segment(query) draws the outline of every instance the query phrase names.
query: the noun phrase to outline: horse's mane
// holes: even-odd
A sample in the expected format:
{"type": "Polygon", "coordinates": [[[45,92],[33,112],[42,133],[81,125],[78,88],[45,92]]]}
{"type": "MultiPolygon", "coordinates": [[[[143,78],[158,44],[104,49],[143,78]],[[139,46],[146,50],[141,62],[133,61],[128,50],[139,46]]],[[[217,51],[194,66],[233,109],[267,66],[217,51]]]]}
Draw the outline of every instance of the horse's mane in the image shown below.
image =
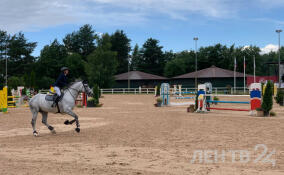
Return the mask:
{"type": "Polygon", "coordinates": [[[76,81],[69,83],[70,84],[66,87],[69,88],[73,86],[73,85],[77,83],[82,82],[82,80],[77,80],[79,81],[76,81]]]}

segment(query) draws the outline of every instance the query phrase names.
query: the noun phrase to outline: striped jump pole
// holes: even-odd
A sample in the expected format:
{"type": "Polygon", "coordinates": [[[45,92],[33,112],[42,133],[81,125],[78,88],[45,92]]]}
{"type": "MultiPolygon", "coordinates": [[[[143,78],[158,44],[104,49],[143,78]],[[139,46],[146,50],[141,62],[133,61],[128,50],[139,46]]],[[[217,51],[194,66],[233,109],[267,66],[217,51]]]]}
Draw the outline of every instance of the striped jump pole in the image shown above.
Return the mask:
{"type": "Polygon", "coordinates": [[[211,108],[207,108],[205,109],[216,110],[224,110],[237,111],[249,111],[252,109],[244,109],[230,108],[221,108],[209,107],[211,108]]]}
{"type": "Polygon", "coordinates": [[[7,96],[8,92],[8,87],[6,86],[2,89],[4,90],[0,90],[0,112],[7,113],[8,111],[8,104],[7,100],[8,101],[7,99],[9,98],[7,98],[8,94],[7,96]]]}
{"type": "Polygon", "coordinates": [[[193,91],[191,92],[180,92],[183,94],[195,94],[197,93],[193,91]]]}
{"type": "Polygon", "coordinates": [[[8,102],[8,108],[16,108],[16,105],[15,96],[8,96],[7,99],[8,99],[7,104],[8,102]],[[9,100],[10,99],[12,100],[9,100]]]}
{"type": "Polygon", "coordinates": [[[245,104],[250,104],[250,102],[234,101],[219,101],[211,100],[207,100],[207,102],[216,103],[232,103],[245,104]]]}
{"type": "Polygon", "coordinates": [[[176,99],[195,99],[195,97],[176,97],[176,99]]]}

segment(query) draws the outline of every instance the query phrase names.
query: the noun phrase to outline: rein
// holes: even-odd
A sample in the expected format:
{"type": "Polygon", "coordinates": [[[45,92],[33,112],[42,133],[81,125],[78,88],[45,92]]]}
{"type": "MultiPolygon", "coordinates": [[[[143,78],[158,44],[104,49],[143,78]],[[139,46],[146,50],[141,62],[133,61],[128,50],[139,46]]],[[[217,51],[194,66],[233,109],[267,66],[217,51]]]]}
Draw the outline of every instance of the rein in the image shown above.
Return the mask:
{"type": "MultiPolygon", "coordinates": [[[[74,97],[74,96],[70,90],[70,89],[73,90],[74,90],[79,94],[80,91],[74,88],[70,87],[69,86],[66,90],[66,92],[67,90],[76,102],[76,97],[74,97]]],[[[84,88],[84,89],[86,93],[86,88],[84,84],[82,83],[84,82],[81,82],[84,88]]],[[[64,92],[64,94],[65,94],[65,93],[64,92]]]]}

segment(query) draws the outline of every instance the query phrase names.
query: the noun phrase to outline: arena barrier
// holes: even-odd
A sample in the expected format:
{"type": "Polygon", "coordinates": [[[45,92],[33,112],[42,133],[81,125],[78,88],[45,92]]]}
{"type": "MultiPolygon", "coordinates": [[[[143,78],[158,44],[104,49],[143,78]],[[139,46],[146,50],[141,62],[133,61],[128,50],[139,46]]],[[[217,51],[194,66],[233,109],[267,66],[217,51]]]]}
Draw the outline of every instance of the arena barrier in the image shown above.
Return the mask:
{"type": "MultiPolygon", "coordinates": [[[[223,110],[240,111],[255,111],[256,109],[261,107],[261,84],[259,83],[254,83],[250,85],[250,95],[237,95],[240,96],[250,96],[250,100],[249,102],[239,101],[222,101],[210,100],[206,100],[206,96],[212,96],[212,94],[205,95],[204,100],[205,102],[201,105],[203,105],[202,108],[203,110],[207,109],[208,110],[223,110]],[[230,108],[225,108],[211,107],[207,107],[207,102],[216,103],[226,103],[243,104],[250,104],[250,109],[246,109],[230,108]]],[[[213,95],[216,96],[225,96],[223,95],[213,95]]],[[[233,95],[225,95],[228,96],[235,96],[233,95]]]]}
{"type": "Polygon", "coordinates": [[[206,100],[206,102],[215,103],[232,103],[245,104],[250,104],[250,102],[236,101],[222,101],[210,100],[206,100]]]}
{"type": "Polygon", "coordinates": [[[195,99],[195,97],[174,97],[177,99],[195,99]]]}
{"type": "Polygon", "coordinates": [[[0,112],[4,112],[4,113],[8,112],[8,107],[7,96],[8,88],[6,86],[1,90],[0,91],[0,112]]]}
{"type": "MultiPolygon", "coordinates": [[[[183,97],[182,94],[191,94],[196,95],[197,92],[193,91],[190,91],[182,92],[181,85],[178,85],[178,92],[177,89],[177,85],[174,85],[173,91],[171,93],[170,90],[170,85],[167,83],[162,83],[161,88],[161,90],[162,106],[169,106],[167,105],[174,106],[182,106],[195,105],[195,100],[192,102],[189,101],[185,102],[170,102],[170,98],[181,99],[195,99],[196,97],[197,96],[191,97],[183,97]],[[177,97],[169,97],[172,95],[178,95],[176,94],[180,95],[177,97]]],[[[205,83],[204,85],[200,86],[198,86],[198,90],[200,90],[200,87],[205,88],[202,90],[206,90],[206,89],[210,92],[212,92],[212,84],[210,83],[205,83]]]]}
{"type": "Polygon", "coordinates": [[[216,110],[224,110],[237,111],[251,111],[251,109],[244,109],[230,108],[219,108],[212,107],[208,108],[205,109],[208,109],[213,110],[211,109],[216,110]]]}
{"type": "Polygon", "coordinates": [[[161,86],[161,93],[160,93],[162,100],[162,106],[166,106],[170,104],[170,85],[167,83],[162,83],[161,86]]]}
{"type": "Polygon", "coordinates": [[[19,98],[20,97],[12,96],[8,96],[7,99],[8,99],[7,104],[8,102],[8,108],[16,108],[16,103],[19,98]],[[10,99],[12,100],[9,100],[10,99]]]}
{"type": "Polygon", "coordinates": [[[173,90],[172,94],[175,95],[183,96],[181,95],[184,94],[196,94],[196,92],[194,91],[188,91],[182,92],[182,85],[178,85],[178,89],[177,90],[177,85],[173,85],[173,90]]]}

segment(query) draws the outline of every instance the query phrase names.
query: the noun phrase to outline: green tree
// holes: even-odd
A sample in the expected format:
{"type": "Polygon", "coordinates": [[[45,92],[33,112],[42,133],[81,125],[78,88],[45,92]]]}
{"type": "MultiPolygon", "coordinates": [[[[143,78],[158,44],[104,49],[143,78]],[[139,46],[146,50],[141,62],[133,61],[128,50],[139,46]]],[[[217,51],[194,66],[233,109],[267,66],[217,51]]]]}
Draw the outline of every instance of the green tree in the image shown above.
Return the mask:
{"type": "Polygon", "coordinates": [[[49,89],[51,85],[55,82],[55,79],[45,76],[44,76],[40,78],[37,78],[37,83],[36,81],[37,85],[37,89],[49,89]]]}
{"type": "Polygon", "coordinates": [[[24,82],[24,86],[27,88],[29,88],[31,83],[30,82],[30,77],[26,72],[23,77],[24,82]]]}
{"type": "Polygon", "coordinates": [[[118,65],[117,70],[117,74],[126,72],[128,71],[128,67],[129,53],[131,49],[130,45],[130,41],[131,41],[122,30],[118,30],[113,34],[111,36],[111,43],[112,45],[111,50],[116,52],[117,54],[117,61],[118,65]]]}
{"type": "Polygon", "coordinates": [[[114,82],[114,75],[116,72],[117,64],[116,55],[117,57],[116,52],[111,51],[111,46],[110,37],[108,34],[104,34],[100,40],[99,38],[97,49],[87,57],[87,64],[85,64],[85,69],[89,79],[90,83],[94,85],[95,84],[102,88],[108,88],[112,86],[114,82]]]}
{"type": "Polygon", "coordinates": [[[7,48],[8,42],[10,39],[10,35],[8,35],[6,31],[4,31],[0,30],[0,68],[1,66],[0,73],[0,84],[1,87],[0,88],[2,89],[3,86],[2,86],[5,82],[5,75],[6,71],[5,66],[6,68],[5,63],[5,59],[7,55],[8,54],[6,54],[8,50],[7,48]]]}
{"type": "Polygon", "coordinates": [[[151,38],[150,38],[143,44],[143,48],[140,51],[142,56],[139,64],[137,68],[137,69],[141,71],[150,73],[158,75],[163,75],[163,71],[165,63],[165,59],[164,54],[162,50],[163,47],[158,45],[159,43],[159,41],[155,39],[151,38]]]}
{"type": "Polygon", "coordinates": [[[44,76],[49,77],[55,80],[60,72],[60,68],[65,65],[64,64],[65,59],[67,56],[67,51],[64,45],[60,44],[56,38],[50,45],[46,45],[41,51],[41,53],[38,61],[37,68],[38,77],[40,77],[44,76]]]}
{"type": "Polygon", "coordinates": [[[63,40],[65,46],[68,52],[72,53],[76,53],[80,54],[83,58],[84,59],[95,50],[95,41],[97,37],[97,36],[95,33],[95,31],[91,25],[87,24],[78,29],[80,30],[79,31],[75,31],[70,34],[67,34],[63,40]]]}
{"type": "Polygon", "coordinates": [[[182,51],[184,52],[176,53],[173,59],[172,57],[171,60],[166,63],[164,71],[164,75],[168,77],[173,77],[190,72],[196,71],[195,70],[195,54],[193,51],[187,52],[189,51],[182,51]]]}
{"type": "Polygon", "coordinates": [[[67,51],[64,45],[60,44],[56,38],[50,45],[46,45],[41,51],[41,53],[35,67],[36,77],[36,87],[39,88],[49,88],[52,83],[54,83],[60,72],[60,68],[65,65],[65,60],[67,56],[68,56],[67,51]],[[45,80],[45,82],[42,81],[45,80]]]}
{"type": "Polygon", "coordinates": [[[270,81],[268,81],[266,85],[265,91],[263,96],[262,105],[263,106],[261,106],[264,112],[264,115],[267,116],[268,116],[269,112],[272,108],[273,104],[273,88],[274,86],[272,82],[270,81]]]}
{"type": "Polygon", "coordinates": [[[138,64],[139,66],[139,61],[141,61],[141,56],[139,52],[139,48],[138,44],[136,44],[133,50],[131,58],[131,62],[130,69],[131,71],[136,70],[137,70],[138,64]]]}
{"type": "Polygon", "coordinates": [[[86,79],[86,75],[84,69],[84,63],[85,63],[82,58],[82,56],[76,53],[75,53],[67,56],[64,61],[65,65],[70,69],[69,75],[70,79],[70,81],[74,81],[74,80],[79,78],[82,79],[86,79]]]}
{"type": "Polygon", "coordinates": [[[32,71],[30,75],[30,86],[31,88],[35,88],[36,86],[36,75],[34,71],[32,71]]]}
{"type": "Polygon", "coordinates": [[[23,86],[24,84],[24,82],[22,78],[21,77],[11,76],[10,78],[9,76],[8,83],[8,87],[15,89],[17,89],[18,86],[23,86]]]}
{"type": "Polygon", "coordinates": [[[35,59],[31,54],[37,45],[36,42],[28,42],[23,33],[19,33],[12,36],[8,43],[8,58],[9,62],[8,66],[9,74],[13,75],[17,75],[21,76],[23,72],[30,72],[30,71],[33,66],[34,61],[35,63],[35,59]]]}

